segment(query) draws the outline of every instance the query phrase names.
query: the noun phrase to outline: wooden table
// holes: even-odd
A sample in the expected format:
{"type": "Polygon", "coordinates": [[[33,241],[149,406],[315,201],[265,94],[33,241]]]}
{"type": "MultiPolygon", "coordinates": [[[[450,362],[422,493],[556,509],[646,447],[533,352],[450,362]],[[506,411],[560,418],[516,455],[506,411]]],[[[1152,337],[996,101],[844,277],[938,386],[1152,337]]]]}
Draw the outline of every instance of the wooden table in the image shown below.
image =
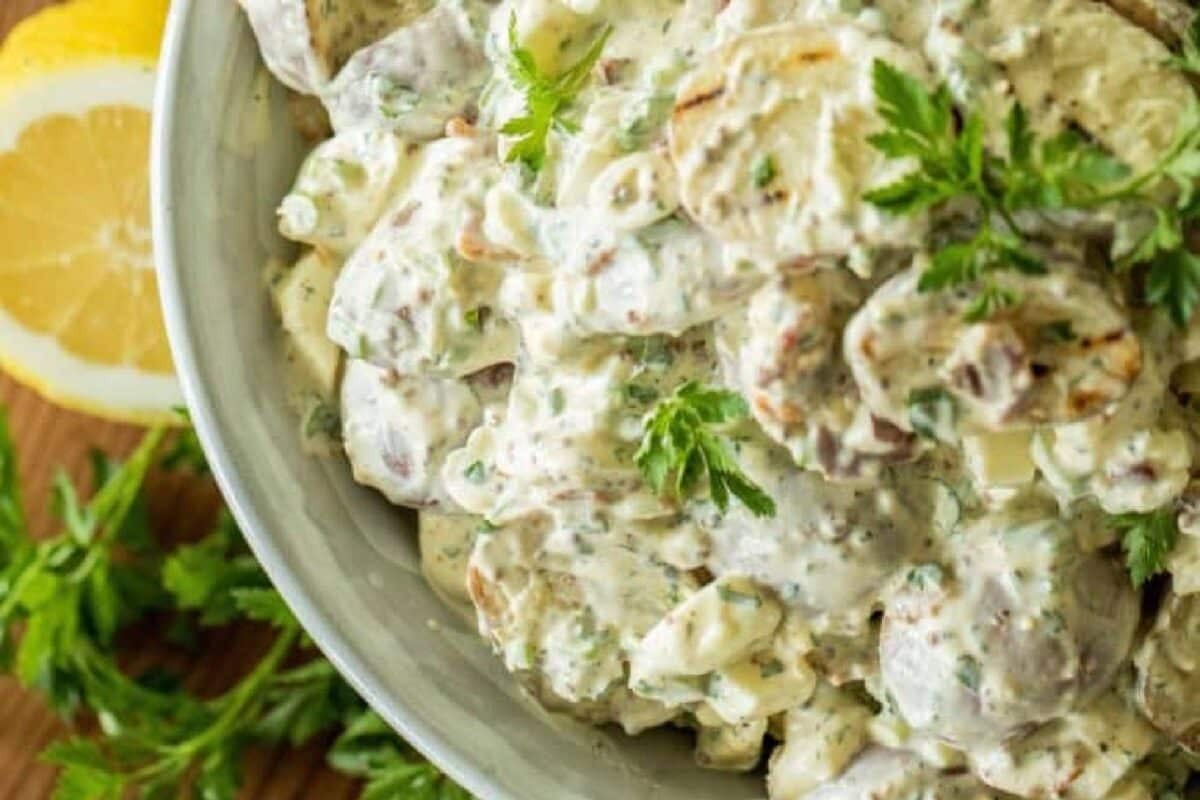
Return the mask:
{"type": "MultiPolygon", "coordinates": [[[[15,435],[29,521],[34,532],[40,536],[54,531],[54,522],[47,499],[51,479],[60,466],[78,481],[86,474],[88,452],[93,446],[112,453],[126,453],[141,435],[137,428],[105,422],[56,408],[0,372],[0,405],[7,408],[15,435]]],[[[51,796],[56,770],[37,761],[39,752],[50,742],[70,730],[36,695],[23,691],[11,677],[0,678],[0,799],[39,800],[51,796]]],[[[324,766],[324,747],[315,745],[300,751],[254,752],[245,767],[243,798],[269,800],[350,800],[358,795],[358,785],[324,766]]],[[[204,533],[221,501],[210,484],[178,477],[156,476],[151,485],[151,511],[157,527],[175,537],[191,537],[204,533]]],[[[188,687],[203,694],[217,693],[232,683],[260,650],[259,631],[247,630],[218,631],[205,645],[204,654],[193,664],[188,664],[188,687]]],[[[0,39],[25,15],[56,0],[0,0],[0,39]]],[[[131,654],[132,664],[164,656],[148,643],[131,654]]]]}

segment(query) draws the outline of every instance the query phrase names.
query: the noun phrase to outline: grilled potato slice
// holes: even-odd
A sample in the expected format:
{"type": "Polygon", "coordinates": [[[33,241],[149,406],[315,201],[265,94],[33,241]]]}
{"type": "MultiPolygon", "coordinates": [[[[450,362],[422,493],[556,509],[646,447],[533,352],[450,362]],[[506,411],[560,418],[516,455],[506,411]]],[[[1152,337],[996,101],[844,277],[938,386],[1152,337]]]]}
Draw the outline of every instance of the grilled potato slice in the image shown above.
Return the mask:
{"type": "Polygon", "coordinates": [[[820,472],[832,479],[860,479],[877,473],[883,466],[913,458],[920,452],[915,436],[872,416],[864,405],[841,352],[841,333],[848,318],[867,296],[870,285],[844,270],[820,269],[806,272],[785,272],[756,293],[742,314],[731,314],[719,319],[716,339],[725,380],[747,398],[754,416],[768,436],[788,448],[797,463],[820,472]],[[762,326],[761,320],[771,320],[773,324],[762,326]]]}
{"type": "Polygon", "coordinates": [[[669,126],[670,152],[680,176],[682,201],[693,217],[721,241],[738,244],[763,261],[780,262],[822,254],[839,256],[867,248],[915,244],[926,227],[923,216],[888,216],[862,199],[865,190],[898,178],[911,168],[905,161],[888,161],[871,147],[866,138],[879,128],[871,77],[873,60],[881,58],[911,73],[926,75],[922,57],[890,40],[849,25],[782,25],[748,31],[703,57],[679,88],[669,126]]]}
{"type": "Polygon", "coordinates": [[[844,339],[845,354],[865,402],[875,414],[908,432],[925,427],[915,418],[935,398],[944,401],[949,421],[958,433],[1012,430],[1077,421],[1109,409],[1126,394],[1142,369],[1142,347],[1125,311],[1069,257],[1054,256],[1047,275],[1024,275],[1013,272],[997,273],[993,280],[1022,300],[981,322],[969,322],[964,315],[976,296],[971,290],[921,292],[918,285],[925,259],[881,286],[849,322],[844,339]]]}
{"type": "MultiPolygon", "coordinates": [[[[1180,111],[1196,100],[1186,76],[1168,65],[1170,50],[1152,34],[1122,17],[1107,4],[1093,0],[1010,0],[988,3],[985,12],[962,10],[963,37],[970,49],[1001,68],[1009,86],[997,82],[1002,91],[1009,91],[1029,110],[1036,125],[1049,131],[1077,125],[1135,169],[1146,169],[1155,163],[1175,140],[1180,111]]],[[[954,19],[945,19],[944,25],[954,25],[954,19]]]]}

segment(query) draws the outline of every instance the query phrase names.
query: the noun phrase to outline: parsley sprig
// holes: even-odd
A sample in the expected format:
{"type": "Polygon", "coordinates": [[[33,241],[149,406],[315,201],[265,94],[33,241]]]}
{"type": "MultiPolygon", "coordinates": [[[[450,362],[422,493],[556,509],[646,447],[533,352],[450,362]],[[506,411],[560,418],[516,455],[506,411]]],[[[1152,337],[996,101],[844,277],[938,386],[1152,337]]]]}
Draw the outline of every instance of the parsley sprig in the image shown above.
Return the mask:
{"type": "MultiPolygon", "coordinates": [[[[89,710],[99,719],[99,737],[76,736],[53,744],[42,756],[61,768],[55,800],[109,800],[202,797],[206,800],[234,800],[240,781],[240,767],[246,747],[256,744],[301,744],[320,734],[345,728],[329,755],[332,766],[365,779],[364,797],[373,800],[469,800],[469,796],[401,742],[366,707],[326,660],[314,655],[300,627],[248,551],[227,515],[204,539],[165,554],[152,536],[142,490],[149,471],[161,461],[165,432],[151,430],[124,464],[93,456],[94,494],[85,502],[63,474],[54,482],[53,501],[62,532],[41,542],[31,539],[24,517],[12,440],[0,409],[0,667],[13,671],[23,684],[42,690],[54,708],[70,718],[89,710]],[[201,699],[182,688],[180,678],[155,668],[132,676],[118,664],[117,637],[127,626],[164,614],[174,622],[156,626],[176,640],[195,639],[198,627],[250,620],[275,630],[265,654],[226,693],[201,699]]],[[[168,462],[204,469],[200,450],[185,434],[166,455],[168,462]]]]}
{"type": "Polygon", "coordinates": [[[1125,177],[1127,169],[1071,132],[1038,143],[1021,106],[1015,103],[1006,120],[1007,154],[996,154],[986,149],[984,120],[980,111],[972,111],[958,125],[950,92],[944,84],[930,91],[922,82],[879,59],[873,65],[873,84],[879,113],[888,127],[868,139],[871,145],[889,158],[915,160],[916,167],[898,180],[866,193],[866,200],[893,214],[911,214],[956,202],[972,205],[979,226],[972,237],[948,243],[933,253],[930,265],[919,278],[919,291],[932,291],[984,281],[983,293],[967,312],[968,319],[979,320],[1018,299],[985,279],[989,273],[1010,268],[1026,274],[1045,273],[1045,265],[1028,247],[1027,237],[1017,221],[1017,214],[1025,210],[1062,208],[1091,194],[1097,186],[1125,177]]]}
{"type": "Polygon", "coordinates": [[[1165,202],[1147,193],[1130,197],[1128,212],[1154,220],[1130,245],[1114,253],[1117,268],[1124,271],[1141,264],[1145,269],[1144,297],[1151,305],[1162,310],[1179,327],[1187,326],[1200,300],[1200,258],[1188,248],[1187,233],[1200,219],[1200,200],[1196,192],[1196,183],[1200,178],[1200,104],[1193,104],[1182,111],[1179,124],[1180,132],[1172,146],[1155,167],[1139,179],[1136,191],[1151,190],[1157,182],[1166,181],[1173,187],[1172,199],[1165,202]]]}
{"type": "Polygon", "coordinates": [[[515,14],[510,17],[508,31],[509,55],[506,67],[510,80],[524,96],[525,107],[523,115],[507,120],[500,129],[501,133],[515,138],[507,152],[506,159],[510,162],[520,162],[535,172],[540,171],[545,163],[547,138],[552,128],[575,133],[577,125],[563,115],[586,85],[611,33],[611,27],[605,27],[578,61],[555,76],[546,75],[538,67],[532,53],[519,43],[515,14]]]}
{"type": "Polygon", "coordinates": [[[658,495],[683,499],[693,492],[703,479],[707,479],[709,493],[714,504],[724,513],[728,510],[731,494],[757,517],[775,516],[775,501],[743,472],[719,432],[720,426],[746,419],[750,413],[746,401],[735,392],[707,387],[697,381],[688,381],[677,388],[673,394],[660,402],[646,420],[642,442],[634,458],[647,481],[658,495]]]}
{"type": "Polygon", "coordinates": [[[1179,536],[1175,511],[1169,507],[1151,512],[1119,514],[1110,518],[1110,525],[1121,537],[1121,542],[1130,576],[1135,587],[1139,587],[1152,577],[1166,570],[1166,560],[1173,549],[1179,536]]]}
{"type": "MultiPolygon", "coordinates": [[[[1023,106],[1015,102],[1005,120],[1006,151],[994,152],[985,145],[984,119],[977,109],[957,118],[949,90],[944,84],[931,91],[922,82],[882,61],[875,61],[873,75],[877,107],[887,127],[870,138],[870,144],[887,157],[913,159],[916,167],[897,181],[866,193],[866,200],[896,215],[949,207],[972,209],[977,226],[973,234],[946,242],[933,252],[929,266],[919,278],[919,289],[926,292],[981,283],[980,293],[967,309],[966,319],[977,322],[1020,299],[988,278],[991,273],[1011,269],[1027,274],[1041,274],[1046,268],[1030,247],[1031,237],[1018,221],[1023,215],[1069,209],[1091,211],[1107,206],[1149,210],[1156,223],[1123,252],[1113,254],[1118,266],[1147,265],[1145,299],[1166,312],[1178,325],[1186,324],[1200,299],[1200,260],[1185,247],[1184,226],[1200,216],[1193,186],[1200,177],[1200,105],[1194,104],[1182,112],[1176,139],[1156,164],[1134,176],[1127,166],[1071,129],[1049,138],[1036,137],[1023,106]],[[1164,206],[1159,188],[1166,182],[1175,186],[1174,199],[1164,206]]],[[[1190,69],[1200,66],[1200,28],[1194,28],[1180,60],[1190,69]]]]}

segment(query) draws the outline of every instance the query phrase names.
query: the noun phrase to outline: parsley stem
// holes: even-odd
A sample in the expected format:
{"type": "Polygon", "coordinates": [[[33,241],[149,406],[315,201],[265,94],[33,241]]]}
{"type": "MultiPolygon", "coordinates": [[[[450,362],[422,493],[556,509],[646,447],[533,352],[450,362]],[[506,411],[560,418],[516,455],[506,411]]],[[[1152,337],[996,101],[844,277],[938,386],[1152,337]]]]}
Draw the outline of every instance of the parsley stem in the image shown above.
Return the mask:
{"type": "Polygon", "coordinates": [[[71,582],[78,582],[86,579],[100,560],[109,558],[109,549],[111,540],[125,523],[140,493],[154,456],[162,442],[166,431],[160,427],[152,430],[145,435],[138,447],[121,468],[98,491],[89,504],[97,530],[95,537],[89,544],[84,560],[64,578],[71,582]]]}
{"type": "Polygon", "coordinates": [[[1176,139],[1161,158],[1151,167],[1139,175],[1134,176],[1122,186],[1084,201],[1080,201],[1078,205],[1084,208],[1092,208],[1114,202],[1135,198],[1154,180],[1162,177],[1175,159],[1193,144],[1192,136],[1185,134],[1176,137],[1176,139]]]}
{"type": "Polygon", "coordinates": [[[275,676],[298,641],[300,634],[299,626],[293,625],[280,632],[268,652],[252,671],[228,693],[211,702],[211,706],[221,709],[219,715],[199,734],[189,739],[157,748],[163,759],[145,767],[136,774],[135,782],[143,783],[166,774],[179,774],[188,767],[195,755],[206,748],[227,738],[231,727],[235,726],[238,720],[244,718],[252,705],[262,699],[263,690],[275,676]]]}

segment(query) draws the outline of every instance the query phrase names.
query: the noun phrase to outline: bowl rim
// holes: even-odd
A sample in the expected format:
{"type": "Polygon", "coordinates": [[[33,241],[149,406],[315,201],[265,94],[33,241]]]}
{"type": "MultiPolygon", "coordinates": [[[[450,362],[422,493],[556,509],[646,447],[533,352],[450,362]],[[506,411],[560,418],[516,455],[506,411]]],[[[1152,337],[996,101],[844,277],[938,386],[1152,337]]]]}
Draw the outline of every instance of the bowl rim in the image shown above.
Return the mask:
{"type": "Polygon", "coordinates": [[[212,0],[174,0],[171,5],[158,64],[152,125],[150,163],[150,197],[153,246],[160,299],[173,361],[192,420],[220,492],[258,561],[316,646],[358,693],[405,740],[472,795],[484,798],[500,798],[506,795],[494,778],[448,737],[441,736],[389,695],[379,678],[288,567],[267,522],[238,475],[217,423],[211,391],[201,382],[180,274],[174,198],[178,187],[171,158],[181,97],[177,90],[191,14],[212,0]]]}

